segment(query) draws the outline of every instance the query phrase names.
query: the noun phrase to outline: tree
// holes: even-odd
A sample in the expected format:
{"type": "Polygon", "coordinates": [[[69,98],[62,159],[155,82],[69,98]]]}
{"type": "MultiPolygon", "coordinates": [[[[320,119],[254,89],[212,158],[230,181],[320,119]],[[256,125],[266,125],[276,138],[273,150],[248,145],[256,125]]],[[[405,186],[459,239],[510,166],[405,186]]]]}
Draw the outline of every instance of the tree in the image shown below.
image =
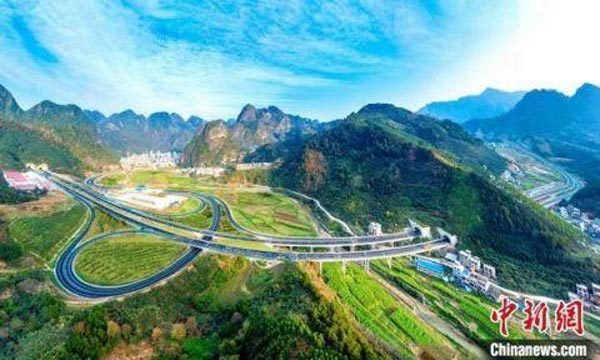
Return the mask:
{"type": "Polygon", "coordinates": [[[180,341],[184,339],[186,339],[185,338],[187,334],[186,330],[186,326],[184,324],[176,323],[178,324],[173,324],[171,331],[171,337],[176,340],[180,341]]]}
{"type": "Polygon", "coordinates": [[[154,327],[152,331],[151,338],[154,343],[157,343],[161,341],[162,339],[163,334],[162,330],[158,327],[154,327]]]}
{"type": "Polygon", "coordinates": [[[109,338],[118,338],[121,332],[121,328],[120,326],[117,322],[110,320],[107,323],[107,334],[109,338]]]}

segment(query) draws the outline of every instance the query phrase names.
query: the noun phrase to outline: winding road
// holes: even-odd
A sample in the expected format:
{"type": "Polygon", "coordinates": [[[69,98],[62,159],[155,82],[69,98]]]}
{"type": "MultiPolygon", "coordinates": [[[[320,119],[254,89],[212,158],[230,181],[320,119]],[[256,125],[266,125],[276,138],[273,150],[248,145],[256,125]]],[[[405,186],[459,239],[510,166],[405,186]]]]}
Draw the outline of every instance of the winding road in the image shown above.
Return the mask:
{"type": "Polygon", "coordinates": [[[187,266],[203,251],[246,257],[254,260],[275,261],[303,261],[326,262],[361,261],[413,255],[438,249],[455,244],[456,238],[440,230],[441,238],[398,246],[399,244],[419,238],[419,228],[409,228],[399,233],[372,236],[324,237],[285,237],[259,233],[248,229],[237,223],[228,205],[223,201],[211,195],[196,193],[180,193],[195,197],[211,208],[212,214],[211,225],[206,229],[198,229],[131,207],[108,196],[91,181],[82,183],[48,172],[40,173],[87,207],[89,215],[85,224],[74,236],[69,246],[60,254],[55,270],[56,279],[61,287],[67,292],[79,298],[94,299],[104,299],[126,295],[152,286],[172,276],[187,266]],[[87,246],[110,237],[137,232],[153,233],[187,245],[189,249],[185,254],[160,271],[146,278],[127,284],[116,286],[102,286],[88,283],[81,279],[74,270],[74,263],[78,254],[87,246]],[[138,228],[127,232],[119,232],[100,235],[86,242],[82,242],[95,217],[94,207],[100,208],[112,215],[138,228]],[[265,244],[277,247],[272,250],[257,250],[212,242],[214,238],[240,240],[265,244]],[[222,209],[232,225],[245,235],[230,234],[218,232],[222,209]],[[293,248],[310,248],[310,251],[293,251],[293,248]],[[313,252],[313,248],[324,248],[325,251],[313,252]],[[360,245],[362,250],[355,250],[355,245],[360,245]],[[350,247],[350,251],[340,251],[345,247],[350,247]]]}

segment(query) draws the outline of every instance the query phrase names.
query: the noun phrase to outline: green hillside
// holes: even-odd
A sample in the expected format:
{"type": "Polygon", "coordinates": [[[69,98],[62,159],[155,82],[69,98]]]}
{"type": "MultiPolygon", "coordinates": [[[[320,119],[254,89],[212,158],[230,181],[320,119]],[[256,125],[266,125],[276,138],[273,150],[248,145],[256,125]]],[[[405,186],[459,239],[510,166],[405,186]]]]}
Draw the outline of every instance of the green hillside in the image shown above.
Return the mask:
{"type": "Polygon", "coordinates": [[[74,105],[59,105],[48,101],[44,101],[25,112],[21,120],[26,125],[45,133],[48,137],[61,144],[82,161],[87,166],[96,168],[106,164],[116,162],[116,155],[106,148],[101,145],[95,124],[84,113],[80,108],[74,105]]]}
{"type": "Polygon", "coordinates": [[[63,172],[72,173],[79,173],[83,170],[83,165],[81,161],[71,153],[67,147],[53,140],[48,139],[39,132],[11,121],[7,121],[0,119],[0,168],[22,168],[26,162],[46,163],[52,168],[63,172]]]}
{"type": "MultiPolygon", "coordinates": [[[[450,155],[431,144],[414,141],[414,135],[403,130],[409,127],[405,124],[378,113],[356,113],[338,126],[314,136],[284,157],[282,165],[272,173],[270,181],[274,184],[299,190],[317,198],[335,214],[349,221],[355,227],[364,229],[369,221],[378,221],[389,231],[405,226],[409,216],[433,225],[440,225],[458,234],[461,239],[460,246],[468,248],[498,267],[502,284],[522,290],[541,292],[552,295],[562,295],[577,282],[598,281],[600,277],[596,261],[582,255],[578,243],[582,239],[582,235],[550,213],[516,194],[510,194],[497,188],[480,172],[458,164],[472,161],[456,154],[450,155]]],[[[468,156],[473,153],[462,145],[457,147],[468,156]]],[[[457,137],[444,141],[435,138],[443,145],[456,141],[457,137]]],[[[465,144],[477,144],[465,134],[465,144]]],[[[422,133],[429,133],[423,125],[422,133]]]]}

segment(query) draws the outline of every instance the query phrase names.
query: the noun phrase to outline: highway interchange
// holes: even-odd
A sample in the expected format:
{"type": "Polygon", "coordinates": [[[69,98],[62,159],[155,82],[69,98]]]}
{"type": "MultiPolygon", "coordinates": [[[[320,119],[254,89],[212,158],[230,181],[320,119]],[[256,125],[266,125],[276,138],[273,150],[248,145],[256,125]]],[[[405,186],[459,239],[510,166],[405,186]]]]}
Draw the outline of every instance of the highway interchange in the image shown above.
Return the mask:
{"type": "Polygon", "coordinates": [[[211,223],[207,229],[198,229],[134,208],[107,195],[103,188],[95,184],[94,179],[88,179],[83,183],[49,172],[40,173],[86,207],[89,215],[85,223],[74,236],[69,246],[60,254],[54,271],[59,285],[68,293],[78,298],[89,299],[104,299],[122,296],[150,287],[167,279],[186,267],[203,251],[246,257],[250,259],[273,262],[282,261],[344,262],[349,261],[365,261],[420,254],[456,244],[456,238],[440,229],[440,237],[435,239],[403,244],[420,238],[425,232],[417,225],[397,233],[370,236],[322,237],[286,237],[259,233],[246,228],[236,221],[230,208],[224,201],[212,195],[196,193],[184,193],[195,197],[211,208],[212,216],[211,223]],[[123,235],[136,232],[153,233],[174,241],[186,244],[189,248],[184,254],[165,268],[147,278],[117,286],[102,286],[89,283],[80,278],[73,269],[78,254],[87,246],[110,237],[123,235]],[[103,234],[87,241],[83,241],[95,217],[95,208],[99,208],[133,226],[137,229],[122,232],[103,234]],[[221,244],[212,239],[227,239],[261,243],[271,246],[274,250],[258,250],[221,244]],[[241,235],[219,232],[218,228],[222,212],[241,235]],[[304,251],[296,251],[298,247],[304,251]]]}

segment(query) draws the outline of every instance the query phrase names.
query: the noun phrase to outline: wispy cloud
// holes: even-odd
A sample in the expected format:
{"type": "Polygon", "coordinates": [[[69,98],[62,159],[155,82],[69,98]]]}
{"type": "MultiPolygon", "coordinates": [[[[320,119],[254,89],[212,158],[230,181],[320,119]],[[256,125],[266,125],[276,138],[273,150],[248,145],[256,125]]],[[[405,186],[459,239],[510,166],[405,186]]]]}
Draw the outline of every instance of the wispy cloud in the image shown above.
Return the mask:
{"type": "Polygon", "coordinates": [[[188,1],[160,0],[146,1],[8,0],[0,5],[0,81],[15,93],[27,106],[46,98],[110,112],[131,108],[144,113],[163,110],[213,117],[233,116],[247,102],[284,105],[292,111],[325,118],[340,117],[345,113],[332,113],[333,109],[351,112],[362,92],[365,102],[378,95],[382,101],[394,100],[415,88],[415,79],[447,66],[470,47],[470,24],[488,21],[493,13],[482,16],[493,5],[468,5],[458,2],[429,2],[425,6],[411,1],[391,2],[383,0],[281,1],[242,1],[224,0],[188,1]]]}

